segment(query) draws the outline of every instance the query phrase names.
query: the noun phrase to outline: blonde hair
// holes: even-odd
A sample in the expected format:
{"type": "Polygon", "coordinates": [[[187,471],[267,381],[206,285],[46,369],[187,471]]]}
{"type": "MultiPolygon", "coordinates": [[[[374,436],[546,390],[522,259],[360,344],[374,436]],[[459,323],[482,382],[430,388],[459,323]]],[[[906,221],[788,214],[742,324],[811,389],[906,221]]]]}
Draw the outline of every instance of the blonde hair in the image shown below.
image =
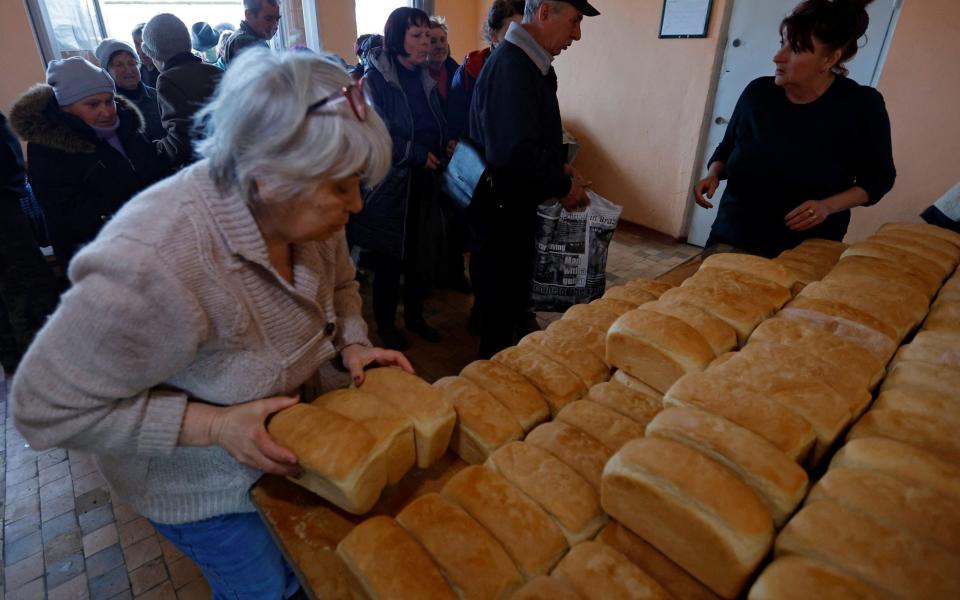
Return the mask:
{"type": "Polygon", "coordinates": [[[332,102],[308,116],[307,109],[314,102],[335,94],[353,82],[343,69],[317,56],[303,53],[274,53],[267,49],[255,48],[242,53],[224,76],[213,99],[197,114],[195,123],[204,135],[195,145],[198,154],[209,159],[212,176],[222,191],[236,189],[248,204],[253,205],[268,197],[272,202],[294,200],[313,190],[323,182],[348,178],[359,174],[366,185],[374,185],[383,179],[392,164],[392,144],[385,125],[372,107],[367,106],[365,122],[358,121],[347,101],[332,102]]]}

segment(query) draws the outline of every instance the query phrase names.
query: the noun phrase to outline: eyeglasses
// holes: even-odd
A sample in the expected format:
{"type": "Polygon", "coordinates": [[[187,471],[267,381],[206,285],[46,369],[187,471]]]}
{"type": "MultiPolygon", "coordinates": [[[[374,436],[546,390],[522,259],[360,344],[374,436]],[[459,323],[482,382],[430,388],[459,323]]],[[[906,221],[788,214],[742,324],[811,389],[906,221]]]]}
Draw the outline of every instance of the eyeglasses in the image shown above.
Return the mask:
{"type": "Polygon", "coordinates": [[[347,101],[353,113],[360,122],[366,121],[368,105],[366,101],[360,84],[352,84],[349,86],[345,86],[338,92],[311,104],[307,109],[306,114],[307,117],[315,113],[321,108],[329,104],[335,103],[343,100],[347,101]]]}

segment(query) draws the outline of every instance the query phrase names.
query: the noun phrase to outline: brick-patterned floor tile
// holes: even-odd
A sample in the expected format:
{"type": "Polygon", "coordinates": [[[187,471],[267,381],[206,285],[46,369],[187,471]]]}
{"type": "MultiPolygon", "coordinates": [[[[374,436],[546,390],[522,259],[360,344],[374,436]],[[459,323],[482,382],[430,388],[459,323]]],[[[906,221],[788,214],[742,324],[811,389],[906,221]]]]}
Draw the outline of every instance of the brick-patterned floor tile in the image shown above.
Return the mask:
{"type": "Polygon", "coordinates": [[[109,600],[133,600],[133,596],[129,588],[110,598],[109,600]]]}
{"type": "Polygon", "coordinates": [[[79,521],[81,529],[84,535],[98,529],[103,526],[114,522],[114,517],[112,507],[108,504],[79,515],[79,521]]]}
{"type": "Polygon", "coordinates": [[[6,485],[11,486],[28,480],[37,475],[37,469],[35,461],[30,463],[31,464],[15,469],[10,469],[6,471],[5,479],[6,485]]]}
{"type": "Polygon", "coordinates": [[[44,522],[48,521],[70,511],[75,510],[75,500],[72,491],[66,491],[68,492],[52,498],[41,498],[40,503],[40,513],[44,522]]]}
{"type": "Polygon", "coordinates": [[[136,569],[129,572],[129,576],[131,583],[131,590],[135,596],[142,594],[169,579],[166,567],[161,556],[150,561],[136,569]]]}
{"type": "Polygon", "coordinates": [[[194,580],[203,577],[202,573],[198,566],[188,557],[184,556],[169,565],[170,578],[175,588],[179,589],[194,580]]]}
{"type": "Polygon", "coordinates": [[[44,545],[44,554],[46,563],[51,564],[59,561],[69,556],[77,553],[82,554],[82,543],[79,529],[75,530],[55,538],[44,545]]]}
{"type": "Polygon", "coordinates": [[[6,489],[5,501],[9,503],[17,501],[22,499],[31,498],[37,494],[39,489],[39,485],[37,477],[33,477],[19,483],[8,486],[6,489]]]}
{"type": "Polygon", "coordinates": [[[100,576],[118,566],[124,566],[122,550],[119,544],[114,545],[86,558],[86,567],[89,578],[100,576]]]}
{"type": "Polygon", "coordinates": [[[38,469],[43,470],[63,462],[67,460],[67,451],[62,449],[53,449],[41,454],[37,459],[38,469]]]}
{"type": "Polygon", "coordinates": [[[70,476],[65,476],[48,483],[40,487],[40,494],[41,500],[51,499],[71,491],[73,485],[70,476]]]}
{"type": "Polygon", "coordinates": [[[104,600],[109,599],[125,591],[129,591],[129,582],[126,569],[121,565],[99,576],[89,578],[89,584],[91,600],[104,600]]]}
{"type": "Polygon", "coordinates": [[[5,595],[5,600],[37,600],[44,597],[44,578],[38,578],[16,589],[7,591],[5,595]]]}
{"type": "Polygon", "coordinates": [[[177,595],[173,587],[169,581],[167,581],[162,584],[155,587],[136,597],[137,600],[177,600],[177,595]]]}
{"type": "Polygon", "coordinates": [[[66,533],[79,529],[74,511],[69,511],[59,516],[44,522],[42,526],[42,537],[45,544],[66,533]]]}
{"type": "Polygon", "coordinates": [[[13,501],[7,498],[4,507],[4,518],[5,522],[12,522],[29,516],[35,514],[40,515],[40,506],[39,495],[32,496],[13,501]]]}
{"type": "Polygon", "coordinates": [[[43,549],[43,545],[40,531],[36,531],[12,542],[5,542],[4,547],[4,564],[14,564],[39,552],[43,549]]]}
{"type": "Polygon", "coordinates": [[[41,524],[40,519],[40,515],[35,513],[24,517],[15,521],[5,523],[3,529],[3,539],[8,542],[13,542],[25,536],[40,530],[41,524]]]}
{"type": "Polygon", "coordinates": [[[83,573],[84,567],[84,562],[82,554],[78,552],[53,563],[48,562],[46,566],[46,585],[48,590],[52,589],[83,573]]]}
{"type": "Polygon", "coordinates": [[[181,557],[185,556],[174,544],[158,533],[158,537],[164,559],[167,562],[168,566],[181,557]]]}
{"type": "Polygon", "coordinates": [[[86,574],[81,574],[47,592],[47,600],[87,600],[90,598],[88,587],[86,574]]]}
{"type": "Polygon", "coordinates": [[[100,508],[110,503],[110,495],[108,491],[102,488],[99,488],[77,495],[76,499],[77,511],[78,515],[100,508]]]}
{"type": "Polygon", "coordinates": [[[128,570],[133,570],[149,561],[162,555],[156,535],[151,536],[123,549],[124,559],[128,570]]]}
{"type": "Polygon", "coordinates": [[[119,536],[117,528],[113,522],[99,529],[83,536],[82,540],[84,553],[84,557],[89,557],[119,542],[119,536]]]}
{"type": "Polygon", "coordinates": [[[155,530],[148,520],[142,517],[136,519],[125,523],[120,523],[118,526],[120,537],[120,542],[123,547],[129,546],[154,534],[155,530]]]}
{"type": "Polygon", "coordinates": [[[177,600],[211,600],[212,592],[205,578],[200,578],[177,590],[177,600]]]}
{"type": "Polygon", "coordinates": [[[73,486],[75,495],[79,496],[96,489],[101,488],[106,491],[108,487],[105,480],[97,469],[78,478],[74,476],[73,486]]]}
{"type": "Polygon", "coordinates": [[[70,456],[71,472],[74,478],[79,478],[97,470],[96,464],[91,456],[86,454],[74,451],[70,451],[70,456]]]}
{"type": "Polygon", "coordinates": [[[69,463],[65,460],[54,465],[39,471],[39,482],[41,486],[45,485],[68,475],[69,475],[69,463]]]}
{"type": "Polygon", "coordinates": [[[113,510],[115,518],[118,523],[124,524],[142,517],[141,515],[125,504],[116,499],[112,499],[113,510]]]}
{"type": "Polygon", "coordinates": [[[16,563],[5,565],[4,578],[4,586],[8,589],[15,589],[43,575],[44,571],[44,562],[42,552],[37,553],[16,563]]]}

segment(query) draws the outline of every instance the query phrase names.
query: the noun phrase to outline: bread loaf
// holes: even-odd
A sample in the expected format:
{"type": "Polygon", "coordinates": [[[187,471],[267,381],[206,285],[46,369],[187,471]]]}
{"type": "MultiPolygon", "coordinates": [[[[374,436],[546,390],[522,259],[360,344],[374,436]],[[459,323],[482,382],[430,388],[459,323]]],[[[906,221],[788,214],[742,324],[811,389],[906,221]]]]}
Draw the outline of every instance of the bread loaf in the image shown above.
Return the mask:
{"type": "Polygon", "coordinates": [[[689,372],[702,371],[714,357],[712,349],[702,335],[680,319],[658,313],[638,309],[621,316],[610,328],[607,339],[607,362],[611,365],[625,371],[663,393],[682,375],[689,372]]]}
{"type": "Polygon", "coordinates": [[[582,345],[561,336],[555,336],[546,331],[537,331],[527,335],[519,342],[518,346],[527,346],[538,352],[542,353],[565,367],[578,376],[584,385],[588,387],[609,379],[610,375],[610,370],[605,361],[588,352],[584,352],[582,345]]]}
{"type": "MultiPolygon", "coordinates": [[[[814,329],[843,338],[859,346],[873,355],[880,364],[884,365],[889,362],[898,347],[893,338],[879,331],[860,322],[835,314],[828,314],[817,309],[818,306],[824,307],[822,301],[797,299],[790,305],[781,310],[777,315],[778,320],[800,321],[805,328],[814,329]],[[802,308],[798,306],[806,302],[812,308],[802,308]]],[[[890,334],[895,335],[894,331],[890,328],[890,334]]],[[[862,312],[861,316],[868,317],[862,312]]]]}
{"type": "Polygon", "coordinates": [[[417,600],[425,598],[448,599],[453,600],[457,598],[423,547],[416,541],[393,519],[381,515],[366,520],[355,527],[337,546],[337,553],[344,561],[352,573],[358,579],[370,598],[391,598],[399,600],[417,600]]]}
{"type": "Polygon", "coordinates": [[[933,419],[940,419],[960,429],[960,399],[926,389],[901,390],[888,390],[881,393],[874,404],[872,409],[890,409],[913,413],[933,419]]]}
{"type": "Polygon", "coordinates": [[[702,453],[731,470],[747,483],[767,506],[778,528],[782,526],[802,500],[807,490],[808,479],[805,471],[777,448],[754,433],[714,414],[695,408],[669,408],[658,415],[647,427],[647,435],[679,442],[702,453]]]}
{"type": "Polygon", "coordinates": [[[693,305],[702,309],[726,322],[737,332],[738,344],[743,345],[752,331],[759,323],[770,315],[770,310],[759,308],[736,293],[725,290],[710,290],[703,288],[681,287],[669,290],[661,296],[660,301],[693,305]]]}
{"type": "Polygon", "coordinates": [[[556,415],[563,407],[586,393],[586,386],[573,372],[550,358],[527,347],[514,346],[504,349],[492,357],[493,360],[523,375],[540,390],[550,409],[551,415],[556,415]]]}
{"type": "Polygon", "coordinates": [[[629,388],[617,381],[611,381],[598,384],[590,388],[587,399],[595,403],[617,412],[644,427],[658,413],[662,410],[662,404],[659,397],[647,395],[629,388]]]}
{"type": "Polygon", "coordinates": [[[608,520],[600,505],[599,493],[574,470],[545,450],[528,443],[516,442],[502,447],[490,457],[486,464],[540,505],[554,520],[571,546],[592,538],[608,520]]]}
{"type": "Polygon", "coordinates": [[[831,272],[832,275],[841,275],[870,277],[887,281],[893,281],[924,293],[928,298],[932,298],[940,287],[940,280],[924,271],[912,271],[908,266],[872,256],[851,255],[840,260],[831,272]]]}
{"type": "Polygon", "coordinates": [[[784,251],[779,255],[777,260],[782,259],[799,262],[815,268],[819,272],[826,273],[839,261],[841,253],[819,249],[806,247],[799,247],[784,251]]]}
{"type": "Polygon", "coordinates": [[[605,360],[606,342],[606,329],[602,329],[574,319],[561,319],[553,322],[545,329],[552,336],[558,336],[571,341],[580,343],[582,348],[597,356],[600,360],[605,360]]]}
{"type": "Polygon", "coordinates": [[[747,600],[808,600],[812,599],[851,600],[893,600],[891,596],[867,584],[855,577],[822,562],[799,556],[785,556],[774,561],[763,571],[750,590],[747,600]]]}
{"type": "Polygon", "coordinates": [[[510,598],[513,600],[582,600],[569,584],[554,577],[546,576],[540,576],[529,581],[510,598]]]}
{"type": "Polygon", "coordinates": [[[392,485],[398,483],[402,478],[416,463],[416,447],[412,422],[402,412],[386,402],[373,395],[353,389],[341,389],[323,395],[314,400],[312,404],[343,416],[362,425],[378,442],[378,446],[382,446],[386,461],[387,477],[387,484],[392,485]]]}
{"type": "Polygon", "coordinates": [[[449,446],[468,464],[481,464],[498,448],[523,437],[523,431],[511,414],[488,393],[467,378],[457,376],[443,378],[434,383],[433,387],[441,392],[443,397],[455,407],[458,419],[449,446]]]}
{"type": "Polygon", "coordinates": [[[458,597],[466,599],[497,599],[506,598],[523,584],[523,579],[510,558],[492,535],[461,508],[453,504],[438,494],[434,493],[419,497],[405,507],[396,517],[398,523],[418,542],[423,546],[444,575],[458,597]]]}
{"type": "Polygon", "coordinates": [[[735,381],[712,372],[688,374],[676,382],[668,391],[663,400],[664,406],[697,408],[711,412],[759,435],[797,463],[803,463],[816,439],[812,426],[798,414],[782,404],[735,381]]]}
{"type": "Polygon", "coordinates": [[[905,250],[926,259],[936,264],[943,272],[945,277],[957,266],[957,262],[951,253],[946,253],[929,245],[933,240],[924,243],[920,238],[901,235],[892,231],[888,232],[878,232],[866,239],[870,242],[882,244],[905,250]]]}
{"type": "Polygon", "coordinates": [[[918,253],[925,256],[929,254],[933,259],[951,261],[955,267],[960,258],[960,247],[955,244],[953,240],[947,240],[940,237],[920,234],[894,229],[881,229],[872,237],[877,240],[881,239],[895,241],[901,241],[912,246],[903,246],[907,249],[912,249],[916,245],[918,253]]]}
{"type": "Polygon", "coordinates": [[[636,308],[637,306],[634,302],[622,299],[603,297],[590,302],[589,305],[596,309],[600,309],[621,315],[636,308]]]}
{"type": "Polygon", "coordinates": [[[960,370],[960,333],[953,333],[941,331],[921,331],[916,335],[911,343],[904,346],[897,352],[893,364],[895,365],[902,361],[910,361],[925,362],[944,366],[956,370],[960,370]]]}
{"type": "Polygon", "coordinates": [[[884,526],[870,518],[844,508],[835,502],[819,501],[807,505],[795,515],[776,539],[776,556],[799,555],[828,563],[899,598],[911,599],[956,598],[960,593],[960,572],[956,556],[895,529],[884,526]]]}
{"type": "Polygon", "coordinates": [[[880,382],[884,373],[883,363],[871,352],[859,344],[841,336],[807,324],[808,322],[796,319],[773,318],[766,321],[756,328],[750,338],[750,343],[759,342],[766,342],[778,345],[788,345],[843,369],[855,372],[855,379],[872,389],[880,382]]]}
{"type": "Polygon", "coordinates": [[[611,452],[615,452],[632,439],[643,437],[645,424],[638,423],[613,410],[588,400],[580,400],[570,404],[563,409],[557,417],[557,421],[563,422],[578,428],[604,444],[611,452]]]}
{"type": "Polygon", "coordinates": [[[648,437],[632,441],[621,449],[607,464],[604,471],[601,503],[608,514],[642,537],[722,597],[736,598],[770,547],[773,537],[773,527],[770,513],[756,494],[731,471],[696,450],[669,440],[648,437]]]}
{"type": "Polygon", "coordinates": [[[618,522],[614,521],[604,527],[598,535],[596,540],[617,550],[654,579],[675,598],[686,600],[718,600],[718,596],[703,584],[681,568],[651,545],[618,522]]]}
{"type": "Polygon", "coordinates": [[[796,277],[786,269],[772,260],[754,255],[731,253],[721,253],[706,257],[699,269],[717,269],[729,271],[735,271],[739,273],[761,278],[788,290],[792,288],[797,281],[796,277]]]}
{"type": "Polygon", "coordinates": [[[420,468],[428,468],[445,453],[456,422],[456,412],[440,393],[423,380],[398,368],[374,368],[366,372],[361,389],[374,395],[394,406],[408,416],[413,423],[417,448],[417,463],[420,468]]]}
{"type": "Polygon", "coordinates": [[[638,600],[672,600],[672,596],[653,578],[615,549],[599,542],[587,541],[572,548],[556,567],[553,576],[568,582],[582,598],[589,600],[623,599],[638,600]]]}
{"type": "Polygon", "coordinates": [[[589,483],[599,493],[604,466],[612,454],[610,450],[596,439],[579,429],[562,422],[550,422],[539,426],[527,435],[525,442],[549,452],[574,470],[589,483]]]}
{"type": "Polygon", "coordinates": [[[956,501],[931,489],[899,480],[895,477],[871,470],[841,467],[830,469],[811,491],[806,503],[829,500],[855,512],[864,514],[884,525],[899,530],[936,545],[956,555],[960,550],[960,516],[957,512],[958,505],[956,501]]]}
{"type": "Polygon", "coordinates": [[[900,441],[928,451],[953,464],[960,465],[960,442],[952,423],[938,418],[932,418],[921,414],[889,409],[881,409],[868,411],[849,432],[848,441],[866,437],[884,437],[900,441]]]}
{"type": "Polygon", "coordinates": [[[781,255],[772,260],[789,271],[797,281],[791,289],[795,296],[804,286],[814,281],[820,280],[830,271],[829,267],[810,263],[800,258],[781,255]]]}
{"type": "Polygon", "coordinates": [[[707,374],[715,373],[742,384],[756,392],[761,393],[804,418],[812,427],[817,438],[806,464],[815,466],[851,421],[851,414],[846,401],[834,390],[822,382],[811,379],[808,375],[790,369],[790,365],[771,356],[747,355],[737,354],[722,363],[714,362],[707,374]]]}
{"type": "Polygon", "coordinates": [[[848,441],[835,455],[830,464],[831,469],[847,468],[869,470],[891,476],[910,485],[919,485],[933,490],[955,502],[960,502],[960,466],[952,464],[929,452],[899,441],[878,437],[868,437],[848,441]]]}
{"type": "Polygon", "coordinates": [[[923,272],[923,278],[928,277],[942,281],[948,273],[939,265],[927,258],[919,256],[906,250],[867,239],[856,244],[844,251],[842,258],[849,256],[873,256],[908,268],[913,272],[923,272]]]}
{"type": "Polygon", "coordinates": [[[387,482],[386,449],[364,426],[333,412],[308,404],[297,404],[274,415],[267,426],[268,431],[275,441],[296,455],[304,474],[299,478],[287,478],[319,495],[347,512],[361,515],[372,508],[387,482]]]}
{"type": "Polygon", "coordinates": [[[631,290],[642,291],[650,294],[658,298],[665,292],[675,286],[668,283],[660,281],[639,278],[629,281],[623,286],[631,290]]]}
{"type": "Polygon", "coordinates": [[[739,303],[749,303],[764,311],[768,316],[788,302],[792,296],[790,289],[756,276],[741,272],[722,269],[709,269],[702,269],[683,282],[682,286],[721,292],[730,292],[739,297],[739,303]]]}
{"type": "Polygon", "coordinates": [[[928,309],[927,300],[921,295],[905,295],[902,290],[884,286],[881,281],[871,286],[859,281],[856,286],[832,282],[820,281],[805,287],[799,296],[839,302],[866,313],[892,326],[896,332],[896,340],[902,340],[912,328],[922,321],[928,309]]]}
{"type": "Polygon", "coordinates": [[[806,250],[817,250],[829,253],[839,257],[842,252],[849,247],[846,243],[839,241],[817,238],[810,238],[801,242],[796,248],[806,250]]]}
{"type": "Polygon", "coordinates": [[[934,303],[923,325],[923,329],[927,330],[944,331],[952,332],[956,334],[960,333],[960,301],[954,301],[943,299],[934,303]]]}
{"type": "Polygon", "coordinates": [[[622,314],[618,312],[602,305],[586,304],[576,304],[567,309],[562,316],[562,320],[573,320],[597,329],[605,334],[613,322],[622,314]]]}
{"type": "MultiPolygon", "coordinates": [[[[854,356],[840,357],[841,363],[830,362],[827,358],[827,353],[817,354],[808,351],[799,345],[791,343],[772,343],[765,340],[753,340],[739,352],[738,360],[752,359],[756,362],[769,361],[786,369],[798,376],[805,376],[812,380],[819,381],[833,389],[845,402],[852,416],[859,416],[868,406],[872,398],[869,390],[873,379],[867,372],[870,367],[865,368],[863,363],[857,363],[854,356]]],[[[869,365],[875,364],[870,360],[869,365]]]]}
{"type": "Polygon", "coordinates": [[[737,335],[735,330],[725,322],[702,309],[692,305],[662,301],[656,301],[644,305],[642,309],[677,318],[683,321],[699,332],[710,345],[715,356],[719,355],[737,348],[737,335]]]}
{"type": "Polygon", "coordinates": [[[932,237],[946,241],[960,248],[960,234],[938,226],[924,223],[887,223],[880,228],[880,232],[889,232],[896,231],[908,233],[917,236],[932,237]]]}
{"type": "Polygon", "coordinates": [[[656,398],[662,398],[662,393],[636,378],[621,370],[616,370],[611,379],[612,382],[618,383],[636,392],[656,398]]]}
{"type": "Polygon", "coordinates": [[[499,541],[526,579],[547,573],[560,559],[567,550],[566,539],[555,523],[535,502],[493,470],[478,466],[472,466],[462,470],[446,483],[441,493],[444,497],[460,506],[472,517],[487,529],[499,541]]]}
{"type": "Polygon", "coordinates": [[[636,307],[655,300],[658,296],[645,291],[629,288],[625,286],[614,286],[606,289],[603,295],[603,298],[615,299],[625,301],[631,303],[636,307]]]}
{"type": "Polygon", "coordinates": [[[916,361],[902,361],[892,366],[881,387],[881,392],[892,390],[928,390],[947,396],[956,400],[960,400],[960,370],[943,365],[916,361]]]}
{"type": "Polygon", "coordinates": [[[541,393],[526,377],[499,363],[487,360],[477,360],[464,367],[460,373],[462,377],[469,379],[488,392],[512,414],[524,431],[528,431],[549,418],[549,408],[541,393]]]}
{"type": "Polygon", "coordinates": [[[819,313],[825,316],[858,324],[887,337],[894,349],[899,345],[900,338],[896,329],[890,325],[862,310],[855,308],[837,300],[829,300],[804,296],[802,293],[798,296],[779,312],[778,316],[786,318],[795,311],[804,310],[806,314],[819,313]]]}

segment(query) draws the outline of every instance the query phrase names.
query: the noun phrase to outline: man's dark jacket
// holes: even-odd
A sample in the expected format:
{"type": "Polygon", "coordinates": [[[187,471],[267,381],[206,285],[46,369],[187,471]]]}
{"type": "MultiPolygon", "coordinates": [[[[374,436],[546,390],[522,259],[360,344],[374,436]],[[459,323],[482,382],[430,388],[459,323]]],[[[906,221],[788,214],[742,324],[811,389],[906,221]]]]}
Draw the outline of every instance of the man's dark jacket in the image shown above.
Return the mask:
{"type": "Polygon", "coordinates": [[[215,66],[203,63],[201,59],[187,52],[174,57],[166,64],[157,81],[157,92],[161,113],[161,120],[165,133],[164,137],[156,141],[157,151],[175,169],[193,162],[194,156],[192,145],[195,113],[212,97],[223,72],[215,66]]]}

